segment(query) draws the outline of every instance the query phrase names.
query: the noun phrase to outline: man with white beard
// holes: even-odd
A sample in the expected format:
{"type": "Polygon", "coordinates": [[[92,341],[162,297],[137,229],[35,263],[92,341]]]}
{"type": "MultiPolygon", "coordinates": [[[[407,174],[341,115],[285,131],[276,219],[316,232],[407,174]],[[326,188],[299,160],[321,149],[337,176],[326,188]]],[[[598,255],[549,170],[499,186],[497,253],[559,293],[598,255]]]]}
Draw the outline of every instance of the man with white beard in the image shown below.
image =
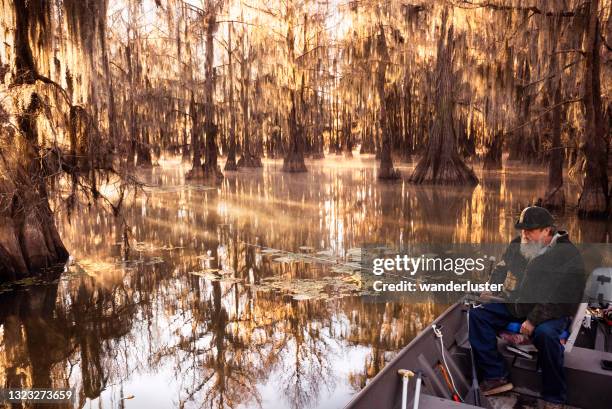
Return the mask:
{"type": "Polygon", "coordinates": [[[511,322],[522,322],[520,332],[531,338],[538,351],[538,363],[542,371],[542,394],[546,408],[561,408],[566,400],[566,383],[563,368],[564,347],[560,342],[560,335],[567,327],[581,300],[585,282],[584,266],[581,255],[569,239],[567,232],[556,229],[552,215],[542,207],[532,206],[524,209],[515,225],[521,232],[509,245],[501,261],[492,272],[490,283],[503,283],[509,271],[515,277],[518,284],[505,303],[484,304],[470,312],[469,337],[476,364],[483,378],[481,389],[484,395],[491,395],[511,390],[513,386],[508,379],[508,372],[503,358],[497,349],[497,332],[503,329],[511,322]]]}

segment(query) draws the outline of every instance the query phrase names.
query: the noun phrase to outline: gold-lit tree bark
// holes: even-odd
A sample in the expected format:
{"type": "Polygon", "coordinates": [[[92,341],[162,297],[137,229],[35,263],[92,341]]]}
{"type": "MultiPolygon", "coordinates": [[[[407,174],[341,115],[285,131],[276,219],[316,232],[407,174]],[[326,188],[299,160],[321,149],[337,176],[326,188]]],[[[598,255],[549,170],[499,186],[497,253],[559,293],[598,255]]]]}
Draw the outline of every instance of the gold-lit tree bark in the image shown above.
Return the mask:
{"type": "Polygon", "coordinates": [[[411,183],[422,184],[447,184],[474,185],[479,182],[474,172],[464,162],[457,152],[457,144],[453,123],[453,113],[455,105],[453,94],[454,77],[453,72],[453,55],[454,51],[453,24],[448,22],[448,9],[444,8],[442,16],[441,30],[437,48],[437,59],[435,72],[434,119],[427,147],[410,178],[411,183]]]}
{"type": "Polygon", "coordinates": [[[578,213],[582,216],[601,216],[607,214],[609,205],[608,198],[607,152],[609,147],[610,135],[606,135],[604,131],[601,94],[600,63],[601,33],[601,25],[599,17],[599,0],[591,0],[588,6],[588,21],[585,32],[584,43],[584,52],[586,56],[583,71],[583,102],[585,113],[585,124],[581,144],[585,159],[585,175],[582,190],[578,204],[578,213]]]}
{"type": "Polygon", "coordinates": [[[378,176],[379,179],[398,179],[400,176],[398,171],[393,168],[393,162],[391,154],[391,140],[386,107],[386,102],[385,83],[386,73],[389,57],[384,29],[381,23],[377,39],[377,50],[378,64],[376,74],[376,88],[378,95],[380,107],[379,114],[380,127],[382,134],[380,157],[380,164],[378,176]]]}

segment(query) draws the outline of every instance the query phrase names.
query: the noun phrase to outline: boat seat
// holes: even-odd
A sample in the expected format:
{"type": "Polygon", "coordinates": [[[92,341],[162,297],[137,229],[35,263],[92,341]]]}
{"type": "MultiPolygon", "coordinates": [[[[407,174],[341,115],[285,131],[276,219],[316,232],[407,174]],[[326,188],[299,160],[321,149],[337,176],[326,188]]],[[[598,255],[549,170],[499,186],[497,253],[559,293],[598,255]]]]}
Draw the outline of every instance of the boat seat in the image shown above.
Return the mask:
{"type": "MultiPolygon", "coordinates": [[[[506,342],[508,351],[530,358],[530,353],[537,351],[530,338],[519,333],[521,325],[521,322],[512,322],[507,325],[505,329],[499,332],[498,336],[506,342]]],[[[581,303],[575,315],[566,329],[560,335],[559,341],[565,348],[565,352],[570,352],[575,342],[583,322],[586,312],[588,303],[581,303]]]]}
{"type": "MultiPolygon", "coordinates": [[[[505,329],[499,332],[499,336],[510,344],[515,345],[523,345],[532,344],[531,338],[524,335],[520,333],[521,322],[510,322],[505,328],[505,329]]],[[[568,330],[571,328],[571,322],[566,329],[562,332],[559,338],[560,343],[564,346],[570,334],[568,330]]]]}
{"type": "Polygon", "coordinates": [[[603,304],[612,303],[612,267],[599,267],[592,272],[587,283],[585,291],[586,298],[589,302],[594,303],[603,304]]]}

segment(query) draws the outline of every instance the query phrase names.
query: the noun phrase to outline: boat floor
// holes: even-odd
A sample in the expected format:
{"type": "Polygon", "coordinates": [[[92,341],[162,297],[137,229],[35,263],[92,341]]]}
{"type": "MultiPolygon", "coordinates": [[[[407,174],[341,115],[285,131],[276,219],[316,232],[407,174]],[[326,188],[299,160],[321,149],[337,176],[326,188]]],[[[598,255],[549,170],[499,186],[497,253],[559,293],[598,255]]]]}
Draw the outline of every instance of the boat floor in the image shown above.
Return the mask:
{"type": "MultiPolygon", "coordinates": [[[[493,396],[488,397],[489,402],[494,409],[537,409],[543,407],[544,401],[533,397],[510,391],[508,392],[493,396]]],[[[564,409],[582,409],[577,407],[568,405],[564,405],[564,409]]]]}
{"type": "MultiPolygon", "coordinates": [[[[473,390],[471,386],[471,369],[467,325],[467,307],[456,303],[438,317],[434,323],[441,334],[436,336],[431,325],[426,328],[404,348],[347,405],[345,409],[363,409],[380,408],[397,409],[401,406],[402,382],[397,372],[401,369],[419,372],[423,375],[421,394],[423,408],[442,409],[477,408],[473,404],[473,390]],[[459,394],[467,400],[464,404],[453,401],[441,371],[441,358],[446,357],[447,372],[452,374],[459,394]]],[[[612,338],[602,332],[610,329],[594,324],[587,330],[582,325],[585,304],[582,313],[578,313],[571,327],[570,336],[566,342],[564,366],[568,385],[568,400],[572,406],[564,405],[569,409],[608,409],[612,398],[612,389],[606,386],[612,384],[612,372],[602,370],[599,363],[603,359],[612,360],[612,338]]],[[[515,389],[507,393],[488,397],[480,396],[481,407],[489,409],[543,408],[544,403],[540,400],[541,378],[537,366],[537,359],[516,355],[505,348],[505,341],[500,339],[497,347],[506,361],[515,389]]],[[[407,390],[409,408],[414,400],[415,382],[411,381],[407,390]]]]}

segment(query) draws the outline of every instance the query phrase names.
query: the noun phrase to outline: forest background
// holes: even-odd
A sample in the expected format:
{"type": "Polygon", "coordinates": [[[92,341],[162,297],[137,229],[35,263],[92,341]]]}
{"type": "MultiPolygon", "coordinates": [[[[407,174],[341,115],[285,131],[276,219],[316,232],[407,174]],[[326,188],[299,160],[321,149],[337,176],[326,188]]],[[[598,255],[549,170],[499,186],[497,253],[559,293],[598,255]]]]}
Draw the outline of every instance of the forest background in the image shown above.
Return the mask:
{"type": "Polygon", "coordinates": [[[221,182],[226,172],[262,167],[261,158],[282,158],[285,172],[308,172],[306,157],[315,160],[332,154],[374,153],[379,161],[377,176],[381,181],[403,178],[414,184],[477,185],[476,169],[502,170],[503,159],[548,165],[549,181],[540,203],[552,209],[568,208],[583,217],[607,217],[610,213],[609,158],[612,117],[611,97],[612,5],[611,0],[489,0],[389,1],[274,0],[262,2],[223,0],[68,0],[46,1],[0,0],[0,281],[14,280],[69,257],[53,221],[53,206],[64,206],[70,211],[99,200],[118,216],[126,196],[142,187],[134,172],[140,167],[154,166],[161,155],[178,155],[191,164],[187,177],[213,185],[221,182]],[[576,180],[581,189],[578,203],[566,203],[563,187],[564,175],[576,180]],[[414,172],[402,176],[393,165],[400,161],[415,162],[414,172]],[[109,186],[120,193],[113,199],[105,194],[109,186]]]}

